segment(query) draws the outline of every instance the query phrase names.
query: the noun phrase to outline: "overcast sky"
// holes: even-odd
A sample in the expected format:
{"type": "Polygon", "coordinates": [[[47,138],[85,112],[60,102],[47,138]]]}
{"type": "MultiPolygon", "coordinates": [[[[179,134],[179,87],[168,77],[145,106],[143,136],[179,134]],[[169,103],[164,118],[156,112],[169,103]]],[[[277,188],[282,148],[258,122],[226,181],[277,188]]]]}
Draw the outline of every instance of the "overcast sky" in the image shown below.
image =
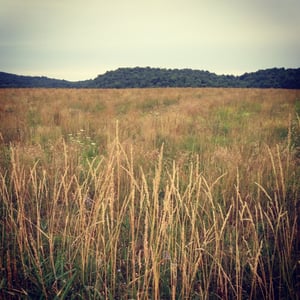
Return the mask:
{"type": "Polygon", "coordinates": [[[0,0],[0,71],[29,75],[42,75],[50,77],[72,80],[90,79],[106,71],[122,67],[148,66],[166,68],[190,68],[210,71],[219,74],[239,74],[273,67],[300,68],[300,0],[0,0]]]}

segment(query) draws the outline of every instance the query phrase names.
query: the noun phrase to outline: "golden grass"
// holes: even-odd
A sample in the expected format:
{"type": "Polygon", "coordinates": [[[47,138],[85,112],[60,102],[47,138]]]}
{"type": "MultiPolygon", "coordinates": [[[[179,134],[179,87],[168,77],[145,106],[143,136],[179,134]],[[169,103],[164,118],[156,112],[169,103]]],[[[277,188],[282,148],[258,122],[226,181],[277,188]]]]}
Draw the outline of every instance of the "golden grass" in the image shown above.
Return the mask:
{"type": "Polygon", "coordinates": [[[0,93],[0,152],[0,197],[1,201],[0,294],[2,298],[26,298],[145,299],[298,299],[299,293],[299,173],[297,157],[299,153],[299,112],[300,90],[218,89],[164,89],[90,90],[2,89],[0,93]]]}

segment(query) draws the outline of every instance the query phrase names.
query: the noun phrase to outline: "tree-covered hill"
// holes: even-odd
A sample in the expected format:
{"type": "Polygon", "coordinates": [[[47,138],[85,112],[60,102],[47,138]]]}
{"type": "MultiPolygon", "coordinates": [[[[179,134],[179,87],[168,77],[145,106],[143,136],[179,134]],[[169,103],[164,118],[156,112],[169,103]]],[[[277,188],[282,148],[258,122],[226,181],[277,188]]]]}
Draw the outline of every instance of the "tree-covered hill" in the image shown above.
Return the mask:
{"type": "Polygon", "coordinates": [[[97,76],[95,79],[91,80],[72,82],[64,80],[51,79],[46,77],[38,77],[22,76],[0,72],[0,88],[7,88],[42,87],[49,88],[130,88],[163,87],[235,87],[258,88],[275,88],[300,89],[300,68],[294,69],[275,68],[263,70],[251,73],[246,73],[240,76],[226,75],[218,75],[207,71],[187,69],[165,69],[145,67],[146,68],[138,67],[134,68],[120,68],[114,71],[109,71],[102,75],[97,76]]]}
{"type": "Polygon", "coordinates": [[[234,76],[221,76],[205,71],[186,69],[169,69],[149,68],[151,67],[143,68],[135,67],[137,68],[120,68],[115,71],[111,71],[97,77],[93,82],[96,87],[115,87],[119,88],[128,87],[137,87],[141,88],[146,87],[204,87],[211,86],[213,87],[223,85],[227,85],[233,82],[234,76]]]}
{"type": "Polygon", "coordinates": [[[104,75],[100,75],[91,82],[92,87],[107,88],[118,88],[137,87],[141,88],[146,87],[239,87],[272,88],[287,88],[296,89],[300,88],[300,68],[296,69],[273,68],[273,69],[262,70],[252,73],[246,73],[240,76],[224,75],[218,75],[206,71],[186,69],[177,69],[141,68],[138,67],[134,68],[120,68],[115,71],[106,72],[104,75]]]}
{"type": "Polygon", "coordinates": [[[273,68],[273,69],[260,70],[256,72],[252,73],[246,73],[238,77],[241,87],[245,87],[268,88],[279,88],[296,89],[300,89],[300,68],[296,69],[273,68]]]}
{"type": "Polygon", "coordinates": [[[3,88],[37,88],[41,87],[48,88],[63,88],[74,87],[74,83],[64,80],[52,79],[42,76],[41,77],[35,76],[25,76],[12,74],[8,73],[0,72],[0,87],[3,88]]]}

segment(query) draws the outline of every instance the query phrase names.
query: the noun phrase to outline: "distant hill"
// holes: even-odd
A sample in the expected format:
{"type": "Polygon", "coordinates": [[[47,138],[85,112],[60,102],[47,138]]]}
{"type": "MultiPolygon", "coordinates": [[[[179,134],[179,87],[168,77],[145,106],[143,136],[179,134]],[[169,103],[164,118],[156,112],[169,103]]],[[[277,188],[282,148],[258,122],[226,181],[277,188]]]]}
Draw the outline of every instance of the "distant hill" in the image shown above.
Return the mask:
{"type": "Polygon", "coordinates": [[[71,81],[56,79],[49,78],[44,76],[28,76],[18,75],[2,72],[0,72],[0,88],[81,88],[88,87],[91,80],[73,82],[71,81]]]}
{"type": "Polygon", "coordinates": [[[42,76],[43,77],[31,76],[25,76],[12,74],[8,73],[0,72],[0,87],[3,88],[39,88],[43,87],[47,88],[51,88],[55,87],[60,88],[74,87],[72,82],[71,82],[64,80],[52,79],[42,76]]]}
{"type": "Polygon", "coordinates": [[[300,89],[300,68],[294,69],[275,68],[263,70],[251,73],[246,73],[240,76],[226,75],[219,75],[206,71],[187,69],[165,69],[145,67],[137,67],[135,68],[120,68],[114,71],[109,71],[102,75],[97,76],[94,80],[90,80],[73,82],[64,80],[53,79],[45,77],[22,76],[8,73],[0,72],[0,88],[131,88],[164,87],[229,87],[252,88],[273,88],[300,89]]]}

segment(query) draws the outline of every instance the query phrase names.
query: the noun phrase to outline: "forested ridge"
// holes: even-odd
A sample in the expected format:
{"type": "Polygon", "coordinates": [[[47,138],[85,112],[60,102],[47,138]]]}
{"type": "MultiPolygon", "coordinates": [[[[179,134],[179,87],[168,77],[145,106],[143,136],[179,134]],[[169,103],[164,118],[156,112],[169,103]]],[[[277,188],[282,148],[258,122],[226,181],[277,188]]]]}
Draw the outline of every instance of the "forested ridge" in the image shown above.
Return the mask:
{"type": "Polygon", "coordinates": [[[24,88],[31,87],[60,88],[144,88],[167,87],[227,87],[250,88],[275,88],[300,89],[300,68],[294,69],[276,68],[261,70],[250,73],[246,73],[240,76],[228,75],[219,75],[207,71],[187,69],[166,69],[146,67],[136,67],[134,68],[122,68],[99,75],[94,79],[74,82],[48,78],[43,76],[41,77],[24,76],[0,72],[0,88],[24,88]]]}

